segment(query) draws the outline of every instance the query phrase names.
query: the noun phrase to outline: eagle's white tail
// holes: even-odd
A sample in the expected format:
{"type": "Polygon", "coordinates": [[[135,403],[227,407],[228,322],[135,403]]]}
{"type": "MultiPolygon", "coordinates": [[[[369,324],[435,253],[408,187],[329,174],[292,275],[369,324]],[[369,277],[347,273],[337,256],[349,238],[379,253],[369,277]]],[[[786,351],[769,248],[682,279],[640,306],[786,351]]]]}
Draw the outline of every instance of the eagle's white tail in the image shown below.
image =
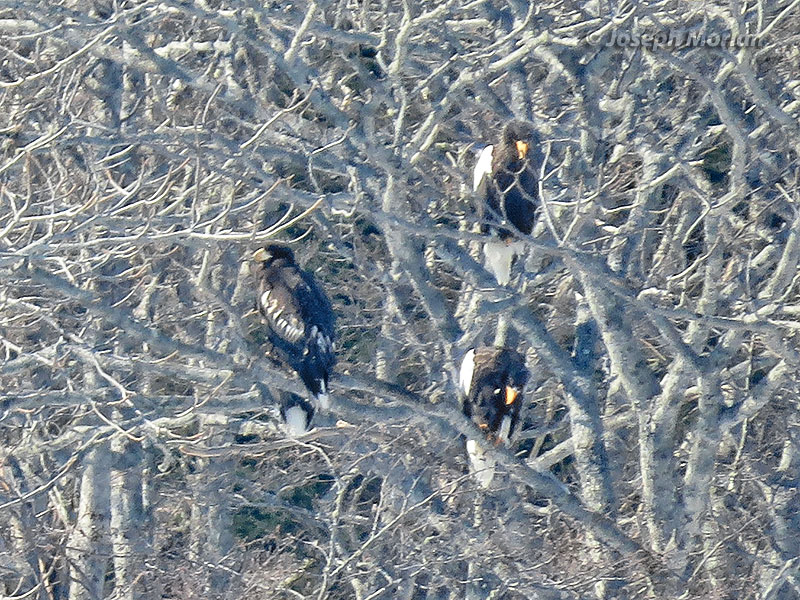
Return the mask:
{"type": "Polygon", "coordinates": [[[495,469],[495,461],[486,455],[474,440],[467,440],[466,446],[471,470],[480,485],[484,488],[488,488],[493,480],[495,469]]]}
{"type": "Polygon", "coordinates": [[[520,254],[523,246],[520,242],[511,243],[501,240],[487,241],[484,245],[484,252],[487,269],[493,273],[499,285],[505,286],[510,282],[512,262],[516,254],[520,254]]]}
{"type": "Polygon", "coordinates": [[[306,433],[309,428],[309,416],[305,409],[300,405],[296,405],[289,408],[285,411],[285,421],[287,434],[293,437],[297,437],[306,433]]]}
{"type": "Polygon", "coordinates": [[[320,382],[320,393],[316,396],[317,408],[320,410],[328,410],[330,407],[330,399],[326,383],[323,379],[320,382]]]}

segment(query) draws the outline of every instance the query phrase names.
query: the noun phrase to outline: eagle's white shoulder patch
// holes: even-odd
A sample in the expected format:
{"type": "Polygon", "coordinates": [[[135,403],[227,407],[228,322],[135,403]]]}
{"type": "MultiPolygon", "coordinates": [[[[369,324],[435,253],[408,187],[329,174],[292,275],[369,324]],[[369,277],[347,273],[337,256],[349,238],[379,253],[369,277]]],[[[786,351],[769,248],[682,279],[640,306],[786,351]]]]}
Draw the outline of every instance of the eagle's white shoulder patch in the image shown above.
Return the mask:
{"type": "Polygon", "coordinates": [[[475,165],[473,175],[473,191],[477,191],[484,176],[490,175],[491,173],[493,154],[493,146],[489,145],[482,150],[475,165]]]}
{"type": "Polygon", "coordinates": [[[474,367],[475,349],[473,348],[468,351],[464,357],[461,364],[459,380],[459,384],[461,388],[466,395],[469,395],[474,373],[474,367]]]}

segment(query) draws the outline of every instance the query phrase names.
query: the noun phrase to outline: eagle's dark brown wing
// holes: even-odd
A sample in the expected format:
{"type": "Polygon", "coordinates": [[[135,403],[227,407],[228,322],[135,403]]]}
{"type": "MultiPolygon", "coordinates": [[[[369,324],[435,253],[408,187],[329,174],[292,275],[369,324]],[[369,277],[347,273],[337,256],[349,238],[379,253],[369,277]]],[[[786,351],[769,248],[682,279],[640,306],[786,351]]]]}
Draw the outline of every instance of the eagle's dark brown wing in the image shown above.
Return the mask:
{"type": "Polygon", "coordinates": [[[299,297],[300,295],[309,296],[310,292],[298,270],[286,266],[269,268],[259,283],[258,309],[273,332],[288,344],[295,344],[304,339],[306,332],[306,323],[299,297]]]}
{"type": "Polygon", "coordinates": [[[335,362],[334,349],[334,332],[335,318],[328,298],[311,275],[292,262],[284,260],[278,260],[262,269],[258,276],[258,308],[267,325],[270,340],[281,356],[300,376],[313,395],[323,402],[327,403],[327,386],[329,374],[335,362]]]}

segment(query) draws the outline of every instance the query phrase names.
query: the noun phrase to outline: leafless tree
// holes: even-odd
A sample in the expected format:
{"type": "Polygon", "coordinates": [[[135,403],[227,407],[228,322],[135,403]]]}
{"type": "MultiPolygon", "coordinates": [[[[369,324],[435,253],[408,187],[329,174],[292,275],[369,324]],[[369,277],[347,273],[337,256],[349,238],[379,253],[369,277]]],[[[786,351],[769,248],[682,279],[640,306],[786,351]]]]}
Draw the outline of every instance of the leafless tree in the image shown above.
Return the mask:
{"type": "Polygon", "coordinates": [[[797,391],[800,284],[798,2],[663,2],[470,0],[419,1],[0,0],[0,596],[12,599],[288,598],[377,600],[647,598],[800,599],[800,468],[797,391]],[[313,432],[294,440],[283,433],[277,406],[282,394],[305,392],[298,378],[271,357],[255,304],[249,256],[268,240],[287,242],[330,295],[337,315],[338,355],[331,412],[317,415],[313,432]],[[471,189],[474,157],[513,118],[530,121],[542,139],[539,221],[508,287],[500,287],[483,267],[471,189]],[[458,410],[456,367],[468,347],[496,342],[524,350],[531,372],[520,435],[510,451],[481,442],[499,466],[492,488],[484,491],[468,473],[463,439],[481,434],[458,410]]]}

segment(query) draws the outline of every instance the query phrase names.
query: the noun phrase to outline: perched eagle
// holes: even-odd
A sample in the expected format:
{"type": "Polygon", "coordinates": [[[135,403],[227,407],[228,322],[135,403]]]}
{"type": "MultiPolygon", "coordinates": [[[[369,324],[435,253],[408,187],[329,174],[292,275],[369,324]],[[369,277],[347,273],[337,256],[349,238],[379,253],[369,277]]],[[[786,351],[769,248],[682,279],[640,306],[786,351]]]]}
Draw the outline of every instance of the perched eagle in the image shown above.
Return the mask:
{"type": "MultiPolygon", "coordinates": [[[[329,299],[311,274],[301,269],[295,262],[293,252],[287,247],[274,244],[256,251],[253,258],[256,262],[255,274],[258,285],[257,307],[266,322],[268,336],[277,353],[278,357],[296,371],[312,395],[313,408],[327,409],[329,405],[328,386],[329,376],[335,363],[334,348],[334,316],[329,299]]],[[[300,402],[283,408],[284,418],[288,409],[306,410],[300,402]]],[[[293,419],[293,423],[300,423],[300,414],[293,419]]],[[[310,413],[307,417],[306,427],[312,418],[310,413]]]]}
{"type": "MultiPolygon", "coordinates": [[[[463,393],[462,402],[462,412],[470,418],[485,432],[486,437],[497,445],[508,445],[517,427],[521,408],[523,391],[529,376],[523,355],[516,351],[507,348],[481,347],[467,352],[462,362],[460,372],[460,386],[463,393]]],[[[473,472],[483,487],[488,487],[494,476],[494,461],[484,454],[474,440],[467,440],[467,450],[473,472]]]]}
{"type": "Polygon", "coordinates": [[[533,229],[539,201],[538,192],[538,181],[535,169],[540,166],[538,143],[535,133],[528,124],[513,120],[504,127],[499,144],[487,146],[480,154],[473,173],[473,189],[475,193],[477,213],[484,233],[489,233],[494,238],[483,244],[487,269],[492,272],[500,285],[507,285],[510,280],[511,268],[514,257],[522,252],[524,247],[515,237],[519,234],[530,235],[533,229]]]}

